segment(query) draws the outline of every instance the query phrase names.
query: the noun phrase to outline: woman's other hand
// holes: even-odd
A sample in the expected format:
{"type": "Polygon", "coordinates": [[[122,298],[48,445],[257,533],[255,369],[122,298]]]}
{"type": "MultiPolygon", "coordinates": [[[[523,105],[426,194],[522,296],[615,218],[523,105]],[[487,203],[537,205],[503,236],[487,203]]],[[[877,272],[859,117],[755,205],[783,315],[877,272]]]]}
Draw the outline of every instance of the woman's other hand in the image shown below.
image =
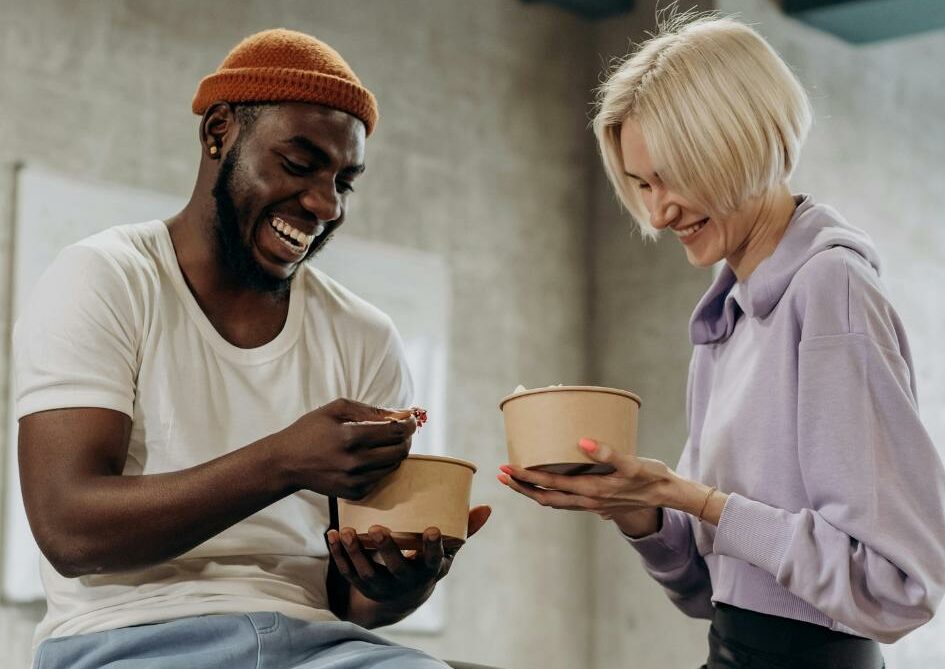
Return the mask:
{"type": "Polygon", "coordinates": [[[593,461],[614,467],[613,473],[602,475],[562,475],[526,469],[509,465],[500,466],[499,481],[521,494],[544,506],[558,509],[577,510],[595,513],[604,519],[613,520],[627,536],[640,537],[659,531],[662,507],[676,508],[696,516],[702,515],[703,520],[717,525],[727,495],[715,489],[682,477],[661,461],[616,453],[610,446],[582,438],[579,446],[593,461]]]}

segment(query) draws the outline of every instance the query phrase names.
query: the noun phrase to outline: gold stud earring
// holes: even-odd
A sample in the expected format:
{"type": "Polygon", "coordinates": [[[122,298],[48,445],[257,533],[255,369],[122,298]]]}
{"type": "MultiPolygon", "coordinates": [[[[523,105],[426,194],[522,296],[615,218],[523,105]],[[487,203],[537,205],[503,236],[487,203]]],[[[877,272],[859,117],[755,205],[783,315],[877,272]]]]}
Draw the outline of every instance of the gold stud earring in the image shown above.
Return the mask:
{"type": "Polygon", "coordinates": [[[215,145],[211,145],[209,148],[209,152],[212,157],[216,157],[218,153],[218,147],[215,145]]]}

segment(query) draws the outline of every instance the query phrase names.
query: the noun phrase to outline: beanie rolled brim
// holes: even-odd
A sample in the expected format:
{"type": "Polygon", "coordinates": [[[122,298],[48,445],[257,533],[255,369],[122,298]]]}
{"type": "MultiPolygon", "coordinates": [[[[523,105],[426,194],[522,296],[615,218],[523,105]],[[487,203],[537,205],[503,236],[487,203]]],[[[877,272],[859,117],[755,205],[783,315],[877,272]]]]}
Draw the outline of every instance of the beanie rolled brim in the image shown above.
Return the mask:
{"type": "Polygon", "coordinates": [[[374,129],[378,119],[377,102],[372,93],[366,89],[341,56],[331,47],[311,36],[285,29],[271,29],[248,37],[234,48],[216,71],[202,79],[192,101],[192,111],[201,116],[214,102],[251,103],[302,102],[322,105],[351,114],[364,123],[369,136],[374,129]]]}
{"type": "Polygon", "coordinates": [[[200,83],[192,103],[192,111],[201,116],[212,103],[219,101],[235,103],[260,102],[302,102],[319,104],[344,111],[362,120],[366,127],[367,134],[371,135],[378,118],[377,105],[374,96],[367,89],[344,79],[327,74],[283,68],[243,68],[218,72],[207,76],[200,83]]]}

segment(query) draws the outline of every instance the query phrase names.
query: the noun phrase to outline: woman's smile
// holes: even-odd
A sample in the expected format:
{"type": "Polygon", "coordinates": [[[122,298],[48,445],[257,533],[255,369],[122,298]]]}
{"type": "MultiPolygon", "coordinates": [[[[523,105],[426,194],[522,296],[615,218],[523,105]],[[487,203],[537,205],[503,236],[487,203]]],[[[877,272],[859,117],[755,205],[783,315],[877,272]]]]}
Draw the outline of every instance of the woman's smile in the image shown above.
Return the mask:
{"type": "Polygon", "coordinates": [[[683,244],[688,245],[694,243],[698,238],[698,233],[702,231],[710,221],[708,217],[690,224],[683,226],[677,226],[672,228],[673,231],[683,244]]]}

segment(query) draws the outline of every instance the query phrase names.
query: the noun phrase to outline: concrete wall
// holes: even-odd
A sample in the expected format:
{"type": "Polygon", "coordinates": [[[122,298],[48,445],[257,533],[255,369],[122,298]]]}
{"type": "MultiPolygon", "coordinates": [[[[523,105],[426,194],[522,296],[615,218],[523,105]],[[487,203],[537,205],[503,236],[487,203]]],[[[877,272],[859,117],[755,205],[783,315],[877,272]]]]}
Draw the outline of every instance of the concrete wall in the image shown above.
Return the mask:
{"type": "MultiPolygon", "coordinates": [[[[441,253],[452,269],[451,453],[480,465],[473,498],[495,505],[495,518],[463,552],[450,576],[448,627],[445,635],[402,639],[439,655],[513,668],[542,667],[566,669],[587,666],[590,593],[582,576],[588,569],[591,519],[571,514],[548,515],[500,487],[493,476],[506,454],[498,400],[517,385],[585,380],[585,226],[592,203],[585,176],[590,146],[586,129],[586,106],[594,63],[578,55],[593,38],[593,26],[560,11],[507,0],[412,0],[201,2],[155,0],[74,3],[63,0],[4,0],[0,29],[0,161],[29,160],[71,174],[185,195],[190,193],[199,154],[190,100],[199,79],[212,70],[239,39],[259,29],[283,25],[314,33],[340,50],[379,99],[383,119],[368,145],[368,173],[359,182],[347,224],[351,234],[441,253]]],[[[29,630],[39,611],[0,607],[0,643],[6,667],[26,667],[29,630]]],[[[0,259],[0,278],[9,265],[0,259]]],[[[9,325],[0,314],[0,331],[9,325]]]]}

